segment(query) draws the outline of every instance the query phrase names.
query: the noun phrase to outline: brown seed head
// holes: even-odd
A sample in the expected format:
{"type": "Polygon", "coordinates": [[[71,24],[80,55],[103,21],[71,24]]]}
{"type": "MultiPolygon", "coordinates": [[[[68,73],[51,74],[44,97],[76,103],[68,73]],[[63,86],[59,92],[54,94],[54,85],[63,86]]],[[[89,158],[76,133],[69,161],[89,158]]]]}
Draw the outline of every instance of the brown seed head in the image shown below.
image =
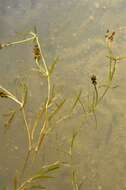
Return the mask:
{"type": "Polygon", "coordinates": [[[40,50],[37,44],[34,46],[33,52],[34,54],[34,58],[38,60],[39,61],[41,57],[40,50]]]}
{"type": "Polygon", "coordinates": [[[97,85],[97,82],[96,75],[92,75],[91,78],[91,80],[93,85],[97,85]]]}
{"type": "Polygon", "coordinates": [[[8,98],[8,94],[2,91],[0,91],[0,97],[4,98],[8,98]]]}

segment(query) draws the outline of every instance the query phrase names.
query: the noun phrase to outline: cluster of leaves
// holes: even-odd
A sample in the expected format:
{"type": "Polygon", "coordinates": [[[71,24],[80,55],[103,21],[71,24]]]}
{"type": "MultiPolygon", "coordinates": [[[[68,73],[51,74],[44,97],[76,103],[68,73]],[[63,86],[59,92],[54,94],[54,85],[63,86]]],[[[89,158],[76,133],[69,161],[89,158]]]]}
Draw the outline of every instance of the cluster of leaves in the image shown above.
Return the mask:
{"type": "Polygon", "coordinates": [[[53,178],[55,177],[51,175],[52,172],[60,168],[61,166],[60,161],[59,163],[58,161],[54,163],[49,165],[46,165],[40,168],[39,171],[38,171],[31,177],[27,179],[22,183],[19,186],[18,181],[16,177],[13,183],[14,185],[14,190],[23,190],[28,189],[26,190],[35,189],[46,189],[46,187],[41,185],[41,183],[39,183],[44,181],[42,180],[53,178]]]}

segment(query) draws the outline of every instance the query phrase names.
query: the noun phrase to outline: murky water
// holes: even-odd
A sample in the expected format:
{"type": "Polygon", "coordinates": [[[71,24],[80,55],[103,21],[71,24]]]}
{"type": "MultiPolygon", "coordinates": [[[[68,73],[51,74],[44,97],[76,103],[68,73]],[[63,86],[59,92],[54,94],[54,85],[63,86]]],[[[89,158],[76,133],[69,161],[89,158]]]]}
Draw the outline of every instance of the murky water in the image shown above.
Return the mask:
{"type": "MultiPolygon", "coordinates": [[[[83,91],[83,96],[85,96],[90,87],[90,75],[93,73],[97,75],[99,80],[105,80],[108,66],[106,63],[106,50],[104,41],[104,37],[107,29],[117,32],[114,45],[114,51],[117,55],[126,55],[126,46],[125,42],[126,38],[125,14],[126,4],[126,0],[35,0],[0,0],[0,41],[4,42],[22,38],[21,33],[26,33],[33,29],[35,25],[37,26],[47,62],[51,64],[53,59],[58,55],[60,60],[57,66],[52,80],[56,85],[57,92],[61,98],[67,98],[67,105],[59,115],[65,115],[67,108],[81,88],[83,91]]],[[[85,125],[83,123],[81,131],[77,138],[74,149],[73,160],[78,176],[78,184],[83,178],[83,183],[82,190],[119,190],[126,189],[126,129],[125,125],[126,89],[125,61],[122,61],[117,67],[114,83],[120,86],[110,91],[96,111],[97,118],[97,127],[93,116],[85,125]]],[[[31,99],[28,103],[28,112],[29,122],[32,123],[34,115],[41,102],[44,98],[46,91],[46,86],[44,78],[40,84],[40,78],[31,72],[31,69],[34,65],[34,61],[31,55],[32,48],[29,44],[17,46],[0,51],[0,84],[16,93],[17,91],[17,81],[23,79],[27,81],[31,90],[30,95],[31,99]]],[[[0,181],[0,190],[2,190],[4,185],[8,184],[9,190],[16,172],[20,171],[23,165],[27,149],[27,138],[22,119],[19,114],[10,130],[5,134],[4,131],[4,119],[3,114],[16,105],[0,99],[0,105],[1,109],[0,114],[0,181]]],[[[70,160],[64,152],[68,149],[73,130],[76,131],[84,117],[80,118],[79,114],[75,114],[71,119],[60,123],[58,128],[51,134],[46,139],[43,149],[38,157],[38,161],[33,164],[29,163],[25,176],[26,178],[35,172],[41,165],[53,162],[57,160],[66,161],[70,160]]],[[[56,178],[51,180],[46,184],[49,190],[62,190],[67,189],[72,190],[71,171],[67,168],[62,168],[56,174],[56,178]]]]}

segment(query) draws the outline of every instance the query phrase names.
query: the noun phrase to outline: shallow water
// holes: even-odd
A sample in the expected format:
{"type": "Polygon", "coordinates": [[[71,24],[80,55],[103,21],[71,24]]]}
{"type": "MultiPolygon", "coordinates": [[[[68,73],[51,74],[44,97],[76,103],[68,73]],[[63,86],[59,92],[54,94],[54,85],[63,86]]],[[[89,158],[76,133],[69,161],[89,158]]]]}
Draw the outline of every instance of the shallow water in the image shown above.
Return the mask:
{"type": "MultiPolygon", "coordinates": [[[[57,66],[52,80],[56,85],[57,92],[60,98],[67,98],[67,105],[58,116],[65,115],[68,107],[81,88],[83,92],[84,97],[90,88],[90,75],[94,73],[98,76],[99,81],[105,81],[107,76],[106,50],[104,37],[107,29],[111,31],[116,31],[114,46],[114,52],[118,55],[126,55],[125,49],[126,47],[125,43],[126,35],[125,16],[126,0],[99,0],[95,1],[91,0],[31,0],[10,0],[0,1],[0,41],[4,42],[22,38],[22,34],[30,31],[37,26],[47,62],[51,64],[54,57],[59,56],[60,61],[57,66]]],[[[125,61],[122,61],[117,67],[114,83],[120,86],[110,91],[96,111],[97,118],[97,127],[93,116],[85,125],[81,125],[82,129],[77,138],[74,149],[73,163],[78,172],[78,184],[83,177],[83,185],[81,189],[92,190],[119,190],[126,189],[126,130],[125,126],[126,88],[125,61]]],[[[29,122],[32,123],[34,115],[41,102],[44,98],[46,94],[46,86],[44,78],[40,83],[40,78],[30,70],[34,65],[34,61],[31,55],[32,47],[28,45],[21,45],[0,51],[1,55],[0,64],[0,84],[16,93],[17,93],[17,81],[23,79],[28,82],[30,89],[30,99],[28,103],[28,112],[29,122]]],[[[1,146],[0,151],[0,190],[7,184],[10,189],[15,174],[22,169],[27,149],[27,138],[22,119],[19,114],[12,126],[5,135],[4,124],[6,118],[2,116],[16,104],[7,102],[0,98],[0,104],[1,108],[0,115],[0,142],[1,146]]],[[[79,113],[75,113],[71,119],[60,123],[58,128],[51,134],[46,139],[43,149],[34,165],[30,162],[26,171],[25,177],[32,175],[40,166],[57,160],[66,161],[70,160],[64,151],[68,150],[73,130],[77,129],[83,120],[79,113]]],[[[49,180],[46,184],[48,189],[55,190],[73,189],[71,181],[71,171],[67,168],[62,168],[55,174],[57,178],[49,180]]]]}

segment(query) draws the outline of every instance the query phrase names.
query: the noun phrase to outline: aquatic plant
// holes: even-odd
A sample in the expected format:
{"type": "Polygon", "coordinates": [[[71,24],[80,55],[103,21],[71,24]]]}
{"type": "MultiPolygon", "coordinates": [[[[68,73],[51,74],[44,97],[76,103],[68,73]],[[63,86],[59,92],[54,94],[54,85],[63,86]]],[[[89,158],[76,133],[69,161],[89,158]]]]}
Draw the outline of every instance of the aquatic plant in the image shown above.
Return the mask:
{"type": "MultiPolygon", "coordinates": [[[[54,178],[50,173],[58,169],[62,166],[68,166],[71,171],[71,181],[73,190],[81,190],[83,183],[83,176],[81,180],[78,180],[77,169],[72,160],[73,160],[74,155],[73,151],[75,142],[78,135],[82,129],[81,127],[82,123],[80,124],[78,120],[78,126],[69,139],[69,146],[68,150],[63,151],[69,158],[67,162],[58,161],[52,164],[46,166],[42,166],[34,175],[22,181],[21,179],[24,174],[27,164],[31,155],[33,162],[35,162],[38,154],[42,146],[47,135],[57,127],[50,127],[50,123],[63,107],[67,101],[65,98],[58,100],[55,93],[55,87],[51,81],[51,77],[59,60],[58,57],[54,60],[51,66],[49,67],[45,59],[44,54],[39,41],[39,37],[36,28],[35,28],[34,32],[30,32],[25,39],[17,41],[6,43],[0,43],[0,49],[8,48],[17,45],[24,45],[25,43],[32,42],[33,52],[33,56],[35,63],[36,68],[35,69],[38,73],[46,79],[47,83],[47,92],[45,101],[41,104],[35,117],[34,121],[30,127],[28,120],[25,109],[27,105],[28,91],[29,90],[26,84],[24,83],[21,84],[22,90],[21,99],[16,96],[9,90],[1,86],[0,87],[0,97],[14,101],[18,105],[16,109],[7,114],[8,119],[6,123],[6,129],[11,125],[13,120],[16,116],[17,112],[21,112],[24,123],[26,130],[28,141],[28,152],[25,159],[22,171],[20,172],[19,179],[16,175],[13,182],[13,190],[38,189],[42,189],[47,188],[40,183],[43,182],[43,179],[54,178]],[[38,136],[36,132],[40,125],[40,131],[38,136]]],[[[114,56],[112,49],[112,43],[114,39],[115,32],[110,33],[107,29],[107,32],[105,36],[108,53],[107,58],[109,62],[107,81],[105,85],[101,85],[95,74],[91,75],[91,85],[93,89],[93,92],[90,96],[89,92],[86,98],[86,106],[85,101],[81,98],[82,94],[82,90],[79,91],[74,100],[66,115],[62,115],[56,122],[58,124],[63,121],[69,119],[73,116],[78,104],[81,107],[83,112],[81,116],[84,120],[83,124],[87,122],[88,118],[90,118],[93,114],[95,117],[96,123],[97,121],[95,113],[99,104],[100,104],[108,92],[112,87],[114,77],[117,63],[123,59],[125,59],[125,57],[114,56]]]]}

